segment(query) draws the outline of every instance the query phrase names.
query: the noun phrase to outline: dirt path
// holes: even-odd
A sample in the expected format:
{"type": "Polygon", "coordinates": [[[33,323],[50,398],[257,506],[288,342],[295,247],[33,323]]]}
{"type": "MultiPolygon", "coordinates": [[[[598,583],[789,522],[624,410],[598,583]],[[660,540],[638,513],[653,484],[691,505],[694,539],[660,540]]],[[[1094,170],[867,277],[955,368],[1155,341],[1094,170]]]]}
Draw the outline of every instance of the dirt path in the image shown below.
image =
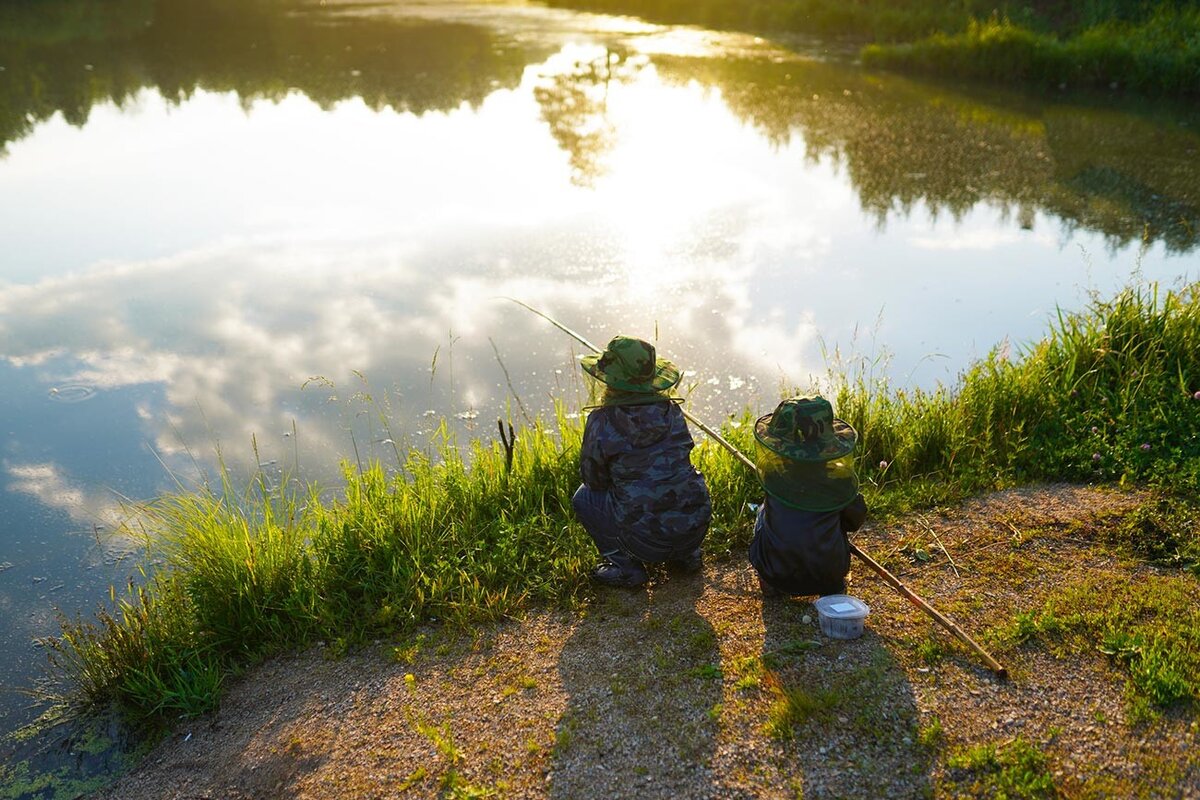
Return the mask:
{"type": "MultiPolygon", "coordinates": [[[[1193,713],[1129,724],[1123,678],[1102,653],[1058,658],[1034,644],[1000,653],[1013,678],[1001,683],[941,629],[858,564],[850,588],[873,608],[863,638],[845,643],[822,638],[808,600],[763,599],[746,560],[736,556],[691,577],[661,573],[645,592],[601,592],[583,613],[539,612],[465,636],[434,630],[399,647],[393,642],[338,660],[319,649],[266,663],[234,683],[217,714],[183,724],[136,768],[99,796],[105,798],[290,798],[501,797],[524,798],[895,798],[995,794],[998,787],[1011,796],[1200,798],[1200,731],[1193,713]]],[[[998,493],[944,513],[917,515],[884,529],[867,527],[855,540],[864,550],[888,562],[912,588],[975,635],[1039,604],[1056,586],[1094,576],[1135,581],[1152,570],[1110,550],[1085,534],[1140,502],[1139,496],[1077,487],[1056,486],[998,493]]]]}

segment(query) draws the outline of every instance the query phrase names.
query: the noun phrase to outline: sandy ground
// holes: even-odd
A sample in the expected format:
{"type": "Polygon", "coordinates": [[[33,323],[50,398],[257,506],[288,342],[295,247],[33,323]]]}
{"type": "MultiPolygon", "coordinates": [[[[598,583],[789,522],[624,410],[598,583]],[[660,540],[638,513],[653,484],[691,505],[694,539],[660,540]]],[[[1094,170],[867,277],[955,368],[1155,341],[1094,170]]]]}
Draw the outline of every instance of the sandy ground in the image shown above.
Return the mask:
{"type": "MultiPolygon", "coordinates": [[[[582,612],[542,611],[467,633],[430,629],[406,642],[383,642],[347,657],[329,658],[321,647],[261,665],[233,682],[218,713],[182,723],[141,764],[96,797],[128,800],[159,798],[509,797],[514,798],[899,798],[987,794],[986,770],[974,774],[952,764],[972,746],[1028,743],[1042,753],[1054,788],[1041,796],[1200,798],[1200,731],[1194,714],[1181,712],[1147,724],[1127,721],[1124,679],[1101,653],[1059,658],[1037,644],[998,652],[1012,676],[1002,682],[975,656],[858,562],[849,589],[872,607],[862,638],[841,642],[821,636],[809,599],[764,599],[743,557],[708,564],[700,575],[658,574],[644,591],[601,590],[582,612]]],[[[975,636],[1039,604],[1057,586],[1096,575],[1135,581],[1154,570],[1109,550],[1090,534],[1139,501],[1138,495],[1079,487],[1053,486],[998,493],[943,512],[920,514],[886,527],[868,525],[855,539],[859,547],[890,564],[910,587],[975,636]],[[930,560],[908,559],[918,544],[930,560]]]]}

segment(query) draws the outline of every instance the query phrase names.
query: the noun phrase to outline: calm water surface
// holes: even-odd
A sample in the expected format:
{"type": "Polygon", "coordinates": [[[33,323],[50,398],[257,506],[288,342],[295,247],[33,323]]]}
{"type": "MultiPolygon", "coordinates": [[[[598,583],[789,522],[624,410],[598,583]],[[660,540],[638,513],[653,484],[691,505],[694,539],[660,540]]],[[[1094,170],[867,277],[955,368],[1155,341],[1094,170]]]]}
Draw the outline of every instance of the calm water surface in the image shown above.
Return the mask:
{"type": "MultiPolygon", "coordinates": [[[[54,609],[86,614],[135,571],[134,547],[116,533],[129,503],[213,473],[220,460],[240,475],[256,466],[336,487],[339,459],[395,459],[393,447],[423,446],[442,419],[460,437],[491,436],[497,416],[532,417],[561,399],[578,408],[577,345],[501,296],[541,307],[601,344],[618,331],[647,337],[687,370],[693,408],[713,422],[746,406],[768,410],[783,387],[807,386],[825,373],[833,351],[902,387],[952,383],[960,370],[995,346],[1039,339],[1058,305],[1071,310],[1138,277],[1172,283],[1196,278],[1200,229],[1200,117],[1182,110],[1077,100],[1054,102],[935,87],[862,70],[816,44],[793,52],[753,38],[518,5],[453,2],[287,6],[215,0],[112,0],[90,4],[45,2],[38,14],[0,11],[0,425],[0,685],[33,686],[46,657],[32,640],[55,632],[54,609]]],[[[37,713],[22,696],[0,695],[0,730],[11,730],[37,713]]]]}

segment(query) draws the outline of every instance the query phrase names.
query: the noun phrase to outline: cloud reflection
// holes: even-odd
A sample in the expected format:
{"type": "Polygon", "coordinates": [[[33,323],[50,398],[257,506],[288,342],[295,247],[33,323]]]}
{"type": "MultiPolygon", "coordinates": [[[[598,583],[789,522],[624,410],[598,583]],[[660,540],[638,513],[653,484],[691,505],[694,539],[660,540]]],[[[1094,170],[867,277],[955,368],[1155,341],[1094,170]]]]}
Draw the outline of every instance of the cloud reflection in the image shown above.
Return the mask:
{"type": "Polygon", "coordinates": [[[72,523],[95,538],[107,558],[130,552],[134,548],[130,540],[108,534],[119,531],[128,518],[129,510],[113,492],[95,487],[85,488],[69,477],[59,465],[52,463],[10,463],[5,461],[4,470],[8,477],[7,490],[31,497],[47,508],[65,513],[72,523]]]}
{"type": "MultiPolygon", "coordinates": [[[[110,389],[148,384],[162,386],[161,400],[145,400],[139,412],[157,451],[170,455],[216,441],[243,448],[255,435],[268,458],[278,458],[294,444],[283,440],[295,419],[305,452],[344,456],[350,451],[349,430],[360,416],[376,413],[360,393],[386,400],[410,433],[429,406],[447,416],[476,406],[487,418],[502,412],[507,393],[489,336],[528,404],[547,409],[551,395],[563,388],[544,381],[569,358],[570,340],[548,332],[535,317],[496,298],[513,295],[585,327],[597,340],[625,328],[651,338],[657,321],[665,351],[682,351],[689,363],[733,358],[753,363],[798,334],[785,318],[763,321],[732,335],[711,311],[726,308],[737,325],[748,312],[751,265],[733,268],[723,259],[668,258],[662,270],[671,280],[639,301],[609,287],[611,276],[580,277],[578,267],[556,257],[558,235],[545,241],[507,242],[508,258],[538,265],[531,275],[516,275],[486,262],[463,265],[452,278],[435,267],[446,255],[435,246],[398,268],[391,246],[358,247],[350,260],[340,242],[304,245],[305,270],[286,270],[295,253],[286,244],[252,244],[200,251],[142,263],[101,266],[82,274],[0,289],[7,360],[15,366],[40,365],[54,383],[69,381],[110,389]],[[299,389],[312,376],[321,376],[331,385],[299,389]]],[[[802,348],[790,347],[788,369],[798,366],[802,348]]],[[[624,283],[638,286],[639,270],[631,270],[624,283]]]]}
{"type": "Polygon", "coordinates": [[[661,351],[697,375],[693,399],[702,414],[720,416],[749,404],[772,405],[777,386],[805,386],[824,371],[821,345],[845,345],[886,306],[884,335],[904,374],[927,353],[953,351],[952,368],[1014,331],[1001,300],[1027,315],[1029,297],[1062,297],[1063,271],[1037,270],[1016,285],[1010,264],[1062,257],[1056,244],[1007,224],[1004,207],[974,206],[948,220],[899,219],[876,231],[842,160],[799,137],[767,137],[730,110],[725,93],[694,82],[667,83],[644,58],[611,59],[607,48],[573,47],[471,108],[417,115],[347,101],[323,108],[296,94],[241,107],[236,95],[200,92],[175,108],[148,101],[135,118],[99,110],[75,134],[73,159],[125,181],[94,183],[96,172],[50,176],[53,149],[35,135],[13,147],[6,170],[43,188],[27,195],[20,214],[53,223],[12,238],[35,253],[49,225],[52,238],[72,239],[75,225],[63,202],[117,219],[115,246],[96,238],[72,269],[0,286],[0,357],[55,384],[71,381],[105,388],[160,387],[138,402],[146,438],[158,452],[176,460],[220,446],[225,462],[251,468],[257,459],[304,467],[306,477],[333,481],[338,458],[393,458],[388,437],[420,447],[432,422],[423,412],[433,409],[459,429],[487,431],[510,402],[508,378],[526,406],[539,410],[578,393],[575,344],[499,296],[515,296],[556,316],[600,344],[619,331],[658,340],[661,351]],[[583,77],[583,106],[564,101],[568,119],[547,117],[547,75],[583,77]],[[142,144],[193,151],[203,139],[223,154],[218,164],[203,158],[173,159],[165,179],[160,165],[139,161],[142,144]],[[138,254],[145,225],[165,232],[163,258],[138,254]],[[576,126],[613,135],[572,140],[580,152],[564,159],[559,146],[576,126]],[[96,186],[143,186],[164,180],[168,189],[115,195],[96,186]],[[603,86],[603,64],[619,65],[620,79],[603,86]]]}

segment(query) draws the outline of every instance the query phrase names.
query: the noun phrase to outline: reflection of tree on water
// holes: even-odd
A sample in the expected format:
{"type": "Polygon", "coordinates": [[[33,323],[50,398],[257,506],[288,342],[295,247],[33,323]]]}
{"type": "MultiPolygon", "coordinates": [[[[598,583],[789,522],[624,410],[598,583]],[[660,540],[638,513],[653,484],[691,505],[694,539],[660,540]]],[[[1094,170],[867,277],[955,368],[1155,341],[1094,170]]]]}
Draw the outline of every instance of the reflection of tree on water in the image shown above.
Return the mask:
{"type": "Polygon", "coordinates": [[[85,40],[97,41],[126,39],[146,26],[153,17],[154,0],[27,0],[0,4],[0,41],[36,43],[44,45],[63,44],[85,40]]]}
{"type": "Polygon", "coordinates": [[[542,110],[542,117],[549,126],[552,136],[562,149],[568,153],[572,172],[572,183],[588,187],[604,173],[603,159],[615,142],[615,129],[606,116],[609,85],[615,79],[626,79],[633,70],[624,55],[606,48],[603,55],[589,59],[581,59],[562,71],[542,74],[542,83],[534,89],[534,95],[542,110]]]}
{"type": "Polygon", "coordinates": [[[1067,227],[1099,231],[1116,247],[1147,238],[1177,252],[1190,251],[1200,240],[1200,131],[1176,119],[1156,120],[1131,113],[1007,100],[990,102],[901,79],[872,75],[820,62],[680,59],[656,61],[665,77],[681,81],[697,80],[718,87],[732,112],[756,125],[777,145],[802,136],[808,159],[830,158],[846,170],[864,208],[884,224],[889,213],[907,214],[922,204],[933,214],[948,212],[958,219],[982,202],[991,203],[1029,227],[1039,211],[1059,217],[1067,227]]]}
{"type": "MultiPolygon", "coordinates": [[[[655,66],[664,77],[718,86],[729,108],[779,145],[802,135],[809,159],[829,158],[845,169],[862,203],[882,224],[891,213],[909,214],[916,207],[960,217],[981,203],[991,204],[1029,228],[1039,213],[1057,216],[1066,227],[1100,231],[1114,247],[1145,239],[1180,253],[1194,249],[1200,236],[1200,118],[1179,111],[1158,119],[1143,114],[1009,99],[981,101],[973,96],[831,64],[793,60],[655,57],[655,66]]],[[[70,124],[82,125],[97,102],[124,103],[149,86],[176,100],[201,89],[238,92],[244,102],[301,91],[323,106],[357,96],[373,109],[390,108],[419,112],[479,103],[498,86],[517,87],[530,53],[502,48],[487,27],[396,19],[386,7],[300,5],[297,0],[100,0],[86,3],[46,0],[36,3],[0,3],[0,148],[29,133],[35,124],[60,112],[70,124]]],[[[568,154],[574,183],[587,186],[600,176],[616,135],[606,107],[610,83],[630,79],[644,64],[614,50],[571,56],[565,69],[551,59],[533,92],[554,138],[568,154]]]]}
{"type": "Polygon", "coordinates": [[[1073,109],[1046,113],[1046,143],[1055,160],[1055,186],[1047,207],[1079,227],[1100,229],[1117,242],[1162,240],[1170,251],[1187,252],[1200,242],[1200,181],[1196,172],[1200,159],[1200,134],[1177,125],[1161,124],[1133,116],[1095,110],[1073,109]]]}
{"type": "Polygon", "coordinates": [[[0,146],[29,134],[34,124],[60,111],[70,124],[83,125],[93,105],[104,102],[125,103],[144,87],[156,88],[167,98],[183,98],[200,89],[237,92],[245,103],[258,98],[278,99],[297,89],[322,106],[359,96],[373,109],[388,107],[417,113],[479,103],[498,86],[517,86],[525,61],[522,52],[501,50],[486,29],[468,25],[394,20],[385,16],[369,17],[287,2],[224,0],[111,0],[103,3],[77,5],[93,12],[40,15],[41,3],[3,6],[0,31],[0,146]]]}

